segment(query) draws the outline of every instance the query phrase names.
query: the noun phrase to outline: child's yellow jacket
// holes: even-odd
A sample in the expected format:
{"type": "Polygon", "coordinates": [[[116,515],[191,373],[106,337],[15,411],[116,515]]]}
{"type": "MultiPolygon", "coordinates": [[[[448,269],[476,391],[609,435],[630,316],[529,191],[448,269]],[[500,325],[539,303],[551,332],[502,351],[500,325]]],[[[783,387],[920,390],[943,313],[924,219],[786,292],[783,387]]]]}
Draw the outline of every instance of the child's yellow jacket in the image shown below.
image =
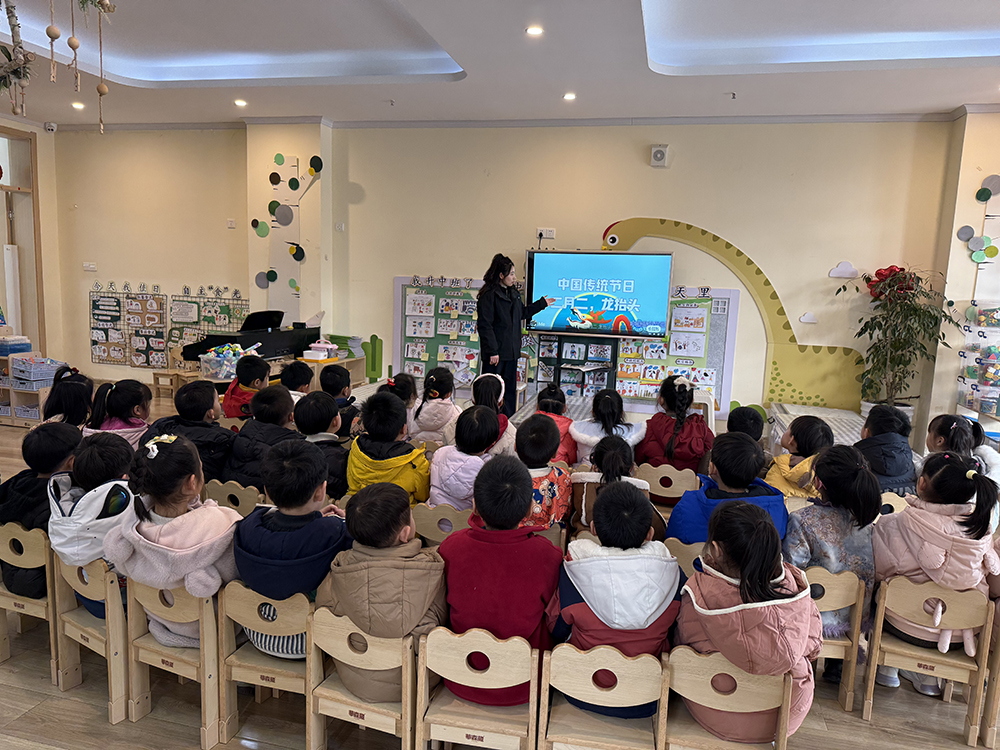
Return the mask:
{"type": "Polygon", "coordinates": [[[821,495],[812,484],[812,466],[816,456],[811,456],[803,460],[793,467],[790,466],[791,454],[784,454],[775,457],[764,481],[782,493],[786,498],[790,496],[806,498],[817,498],[821,495]]]}
{"type": "Polygon", "coordinates": [[[349,453],[347,471],[349,492],[354,493],[371,484],[385,482],[396,484],[408,492],[412,506],[429,498],[430,478],[430,466],[423,448],[415,448],[405,441],[378,442],[363,434],[356,438],[349,453]]]}

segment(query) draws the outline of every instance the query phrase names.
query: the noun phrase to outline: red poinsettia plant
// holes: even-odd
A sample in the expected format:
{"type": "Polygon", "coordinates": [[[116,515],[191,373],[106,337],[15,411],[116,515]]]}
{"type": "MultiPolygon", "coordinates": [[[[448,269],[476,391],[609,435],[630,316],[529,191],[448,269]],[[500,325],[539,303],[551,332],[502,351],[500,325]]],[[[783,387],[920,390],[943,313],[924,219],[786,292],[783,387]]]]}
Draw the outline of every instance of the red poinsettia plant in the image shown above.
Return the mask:
{"type": "MultiPolygon", "coordinates": [[[[862,376],[862,397],[871,402],[883,401],[892,406],[917,375],[919,360],[933,360],[935,356],[931,347],[938,343],[949,346],[941,325],[949,324],[959,327],[959,323],[949,313],[954,303],[945,299],[943,294],[932,288],[932,276],[940,278],[940,274],[929,274],[893,265],[861,277],[873,299],[870,314],[859,319],[860,329],[855,333],[856,338],[868,337],[869,343],[865,355],[858,358],[857,364],[865,366],[862,376]]],[[[857,284],[847,283],[836,289],[838,295],[852,286],[860,292],[857,284]]]]}

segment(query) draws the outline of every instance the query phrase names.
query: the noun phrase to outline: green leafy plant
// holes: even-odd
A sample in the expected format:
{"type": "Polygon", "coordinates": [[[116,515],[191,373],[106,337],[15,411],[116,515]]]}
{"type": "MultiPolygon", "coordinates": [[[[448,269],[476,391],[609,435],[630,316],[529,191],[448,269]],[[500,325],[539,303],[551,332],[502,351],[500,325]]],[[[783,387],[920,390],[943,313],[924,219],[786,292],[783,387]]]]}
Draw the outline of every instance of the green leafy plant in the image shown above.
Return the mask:
{"type": "MultiPolygon", "coordinates": [[[[951,348],[945,339],[944,327],[949,325],[959,328],[959,324],[949,313],[954,303],[932,287],[931,280],[941,274],[924,273],[896,266],[890,266],[861,276],[873,300],[870,314],[859,319],[860,328],[854,337],[869,339],[865,355],[858,358],[857,363],[865,368],[861,376],[862,397],[868,401],[894,405],[917,375],[919,362],[923,360],[934,361],[935,355],[930,349],[935,343],[951,348]]],[[[860,287],[849,282],[836,289],[837,296],[852,287],[860,292],[860,287]]]]}

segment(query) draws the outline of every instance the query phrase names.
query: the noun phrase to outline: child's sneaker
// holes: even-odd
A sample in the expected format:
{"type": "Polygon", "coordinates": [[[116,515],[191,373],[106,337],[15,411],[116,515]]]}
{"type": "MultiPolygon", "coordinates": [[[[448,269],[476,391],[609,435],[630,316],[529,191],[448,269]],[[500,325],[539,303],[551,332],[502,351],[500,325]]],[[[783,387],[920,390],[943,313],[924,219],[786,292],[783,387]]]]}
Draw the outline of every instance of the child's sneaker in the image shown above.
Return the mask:
{"type": "Polygon", "coordinates": [[[934,677],[916,672],[904,670],[899,670],[899,676],[904,678],[911,682],[917,692],[930,697],[941,697],[942,691],[939,681],[934,677]]]}
{"type": "Polygon", "coordinates": [[[897,688],[900,686],[899,675],[899,669],[890,667],[878,666],[876,676],[876,683],[882,686],[892,688],[897,688]]]}

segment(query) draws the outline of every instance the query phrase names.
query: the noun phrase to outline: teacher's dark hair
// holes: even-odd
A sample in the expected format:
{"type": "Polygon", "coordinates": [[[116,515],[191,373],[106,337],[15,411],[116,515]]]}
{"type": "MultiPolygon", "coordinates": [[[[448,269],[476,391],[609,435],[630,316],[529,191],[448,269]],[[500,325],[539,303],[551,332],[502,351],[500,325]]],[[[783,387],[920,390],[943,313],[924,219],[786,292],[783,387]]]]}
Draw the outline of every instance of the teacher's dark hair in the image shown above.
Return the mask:
{"type": "Polygon", "coordinates": [[[499,253],[494,256],[490,265],[483,278],[484,283],[477,296],[478,300],[485,292],[494,290],[500,286],[500,279],[509,274],[514,266],[513,261],[507,256],[501,253],[499,253]]]}

